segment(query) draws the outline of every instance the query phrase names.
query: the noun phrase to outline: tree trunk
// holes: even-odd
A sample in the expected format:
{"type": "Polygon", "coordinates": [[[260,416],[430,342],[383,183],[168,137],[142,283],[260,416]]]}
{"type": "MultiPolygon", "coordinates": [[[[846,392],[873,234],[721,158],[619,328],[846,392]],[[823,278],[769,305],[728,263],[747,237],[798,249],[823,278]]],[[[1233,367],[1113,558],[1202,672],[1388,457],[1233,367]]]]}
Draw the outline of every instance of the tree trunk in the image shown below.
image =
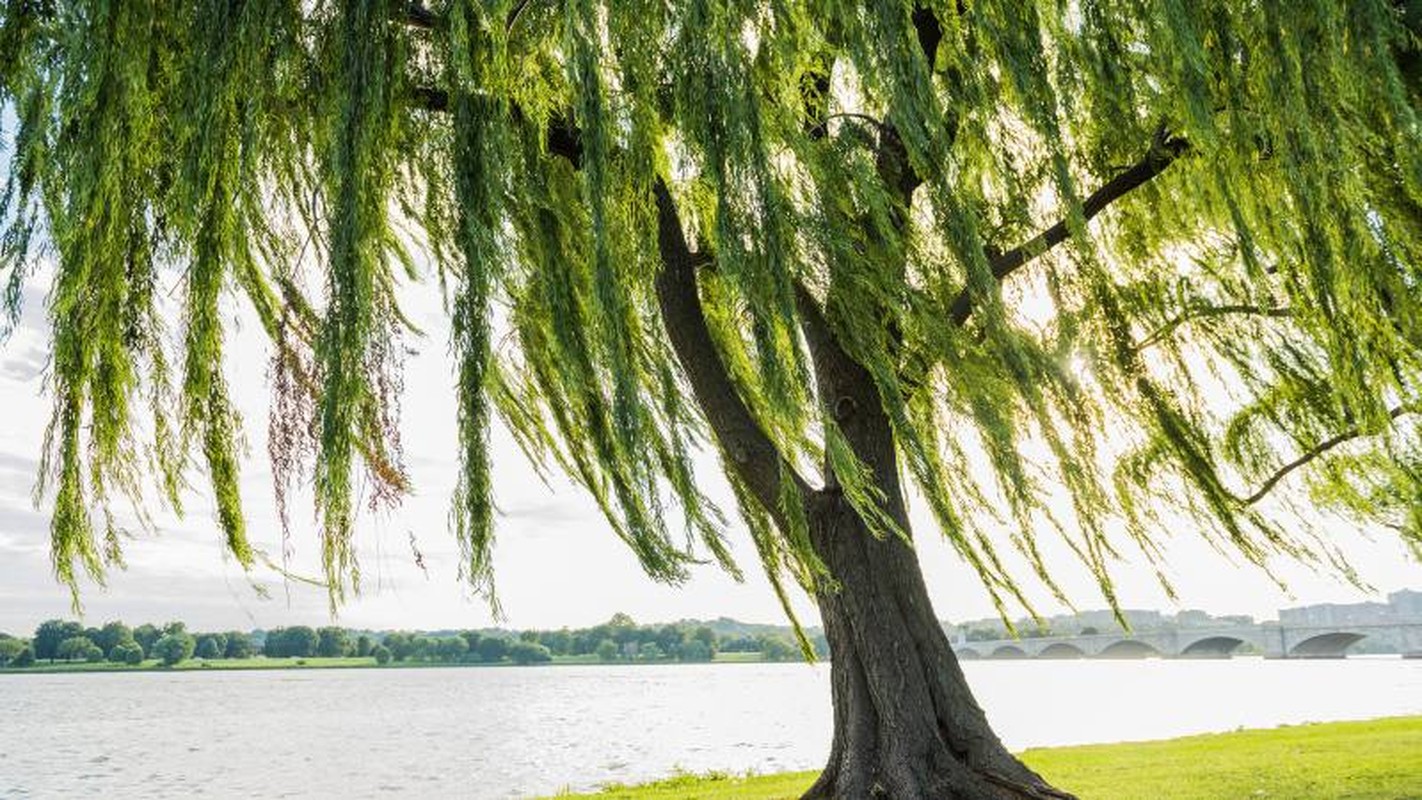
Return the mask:
{"type": "MultiPolygon", "coordinates": [[[[806,493],[811,542],[838,586],[822,586],[816,595],[830,648],[835,733],[827,767],[804,799],[983,800],[1072,798],[1054,789],[1007,751],[989,726],[970,690],[928,596],[913,546],[898,537],[876,538],[843,494],[828,463],[826,488],[806,493]]],[[[871,375],[841,345],[825,312],[808,292],[801,291],[798,300],[813,361],[819,399],[857,455],[870,470],[885,502],[884,509],[907,537],[912,534],[902,488],[894,433],[871,375]]],[[[835,306],[833,288],[826,305],[831,316],[835,306]]]]}
{"type": "MultiPolygon", "coordinates": [[[[663,266],[655,285],[667,334],[726,460],[778,526],[786,528],[778,487],[787,472],[805,502],[813,547],[837,582],[834,590],[824,586],[816,593],[832,657],[834,740],[828,765],[806,799],[980,800],[1071,798],[1053,789],[1003,748],[972,696],[928,598],[913,548],[898,539],[876,540],[843,495],[832,467],[826,464],[824,489],[812,489],[783,458],[742,400],[712,340],[699,297],[695,270],[708,256],[690,251],[674,202],[664,182],[653,186],[658,209],[658,240],[663,266]]],[[[894,434],[871,376],[842,348],[817,300],[802,286],[797,289],[797,303],[814,364],[818,398],[859,458],[869,467],[886,503],[885,510],[907,535],[909,524],[900,483],[894,434]]]]}
{"type": "Polygon", "coordinates": [[[876,539],[841,495],[817,492],[808,512],[814,546],[840,585],[839,591],[821,591],[817,598],[830,648],[835,732],[828,764],[819,779],[804,796],[805,800],[862,798],[986,800],[1013,798],[1071,798],[1052,788],[1007,751],[990,728],[967,683],[929,601],[914,551],[898,539],[876,539]]]}

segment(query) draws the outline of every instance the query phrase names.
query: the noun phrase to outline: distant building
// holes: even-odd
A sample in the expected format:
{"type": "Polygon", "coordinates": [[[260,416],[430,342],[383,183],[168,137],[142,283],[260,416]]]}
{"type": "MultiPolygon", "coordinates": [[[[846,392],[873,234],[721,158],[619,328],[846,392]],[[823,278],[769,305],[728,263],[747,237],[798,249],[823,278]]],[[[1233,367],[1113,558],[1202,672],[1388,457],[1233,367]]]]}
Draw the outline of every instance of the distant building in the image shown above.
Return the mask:
{"type": "Polygon", "coordinates": [[[1279,610],[1280,620],[1283,625],[1290,627],[1301,627],[1374,624],[1391,620],[1391,609],[1387,604],[1372,602],[1350,604],[1319,604],[1279,610]]]}
{"type": "Polygon", "coordinates": [[[1175,621],[1177,626],[1181,628],[1200,628],[1211,627],[1217,624],[1212,616],[1203,610],[1185,610],[1175,614],[1175,621]]]}
{"type": "Polygon", "coordinates": [[[1406,590],[1402,590],[1388,594],[1388,605],[1392,608],[1394,616],[1401,619],[1422,621],[1422,591],[1406,590]]]}
{"type": "Polygon", "coordinates": [[[1369,602],[1346,604],[1319,604],[1280,610],[1280,622],[1286,626],[1372,625],[1422,620],[1422,591],[1402,590],[1388,594],[1387,603],[1369,602]]]}

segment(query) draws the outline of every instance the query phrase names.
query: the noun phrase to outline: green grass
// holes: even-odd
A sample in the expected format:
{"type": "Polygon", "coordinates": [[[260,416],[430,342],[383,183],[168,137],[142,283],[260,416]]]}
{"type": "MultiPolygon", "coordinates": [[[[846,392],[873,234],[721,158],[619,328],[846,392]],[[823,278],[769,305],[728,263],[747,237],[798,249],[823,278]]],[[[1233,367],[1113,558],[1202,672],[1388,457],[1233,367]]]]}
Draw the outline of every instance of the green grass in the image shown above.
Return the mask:
{"type": "Polygon", "coordinates": [[[760,652],[718,652],[714,657],[714,661],[718,663],[768,663],[760,652]]]}
{"type": "MultiPolygon", "coordinates": [[[[1021,758],[1051,782],[1088,800],[1422,800],[1422,717],[1403,717],[1370,721],[1315,724],[1197,736],[1161,741],[1026,750],[1021,758]]],[[[727,774],[681,775],[637,787],[616,785],[594,794],[559,794],[560,799],[597,798],[604,800],[793,800],[810,785],[816,773],[808,772],[761,776],[740,776],[727,774]]]]}

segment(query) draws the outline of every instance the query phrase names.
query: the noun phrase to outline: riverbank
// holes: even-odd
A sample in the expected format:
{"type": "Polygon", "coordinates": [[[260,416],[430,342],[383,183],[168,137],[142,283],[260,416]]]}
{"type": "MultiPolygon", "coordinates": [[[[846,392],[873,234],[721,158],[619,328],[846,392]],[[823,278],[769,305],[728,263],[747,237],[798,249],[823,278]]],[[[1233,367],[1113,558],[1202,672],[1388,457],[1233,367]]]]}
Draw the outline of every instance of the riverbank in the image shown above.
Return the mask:
{"type": "MultiPolygon", "coordinates": [[[[1221,798],[1267,797],[1271,800],[1323,800],[1336,797],[1352,800],[1422,800],[1422,715],[1365,721],[1313,724],[1195,736],[1159,741],[1035,749],[1020,754],[1025,762],[1057,786],[1093,800],[1217,800],[1221,798]]],[[[641,786],[613,786],[595,794],[558,794],[562,800],[793,800],[811,784],[815,772],[759,776],[736,776],[720,773],[699,776],[683,775],[641,786]]]]}
{"type": "Polygon", "coordinates": [[[167,667],[154,658],[137,665],[103,662],[38,662],[28,667],[0,667],[0,674],[109,673],[144,672],[318,669],[379,669],[480,668],[517,666],[538,667],[579,666],[646,666],[706,663],[727,664],[771,664],[758,653],[718,653],[711,662],[679,662],[671,659],[650,661],[604,661],[595,655],[553,656],[550,661],[521,665],[508,660],[498,662],[436,661],[408,661],[380,664],[372,657],[335,657],[271,658],[260,656],[237,659],[189,659],[167,667]]]}

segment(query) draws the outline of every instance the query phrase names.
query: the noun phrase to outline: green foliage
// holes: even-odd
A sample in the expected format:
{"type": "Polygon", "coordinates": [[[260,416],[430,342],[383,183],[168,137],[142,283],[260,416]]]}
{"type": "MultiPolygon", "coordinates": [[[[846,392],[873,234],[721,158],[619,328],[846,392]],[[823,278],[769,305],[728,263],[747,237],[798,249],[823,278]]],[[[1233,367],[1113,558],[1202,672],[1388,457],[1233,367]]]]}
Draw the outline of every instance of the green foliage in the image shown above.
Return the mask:
{"type": "Polygon", "coordinates": [[[620,658],[620,650],[617,644],[610,639],[604,639],[597,644],[596,650],[596,654],[601,661],[606,662],[614,661],[620,658]]]}
{"type": "Polygon", "coordinates": [[[55,657],[66,661],[81,660],[87,660],[89,653],[96,646],[85,636],[75,636],[65,639],[59,643],[55,650],[55,657]]]}
{"type": "Polygon", "coordinates": [[[225,649],[222,657],[229,659],[244,659],[249,658],[255,654],[256,648],[250,636],[244,632],[236,631],[230,631],[224,634],[225,642],[225,649]]]}
{"type": "MultiPolygon", "coordinates": [[[[436,278],[447,291],[457,372],[459,473],[450,514],[471,587],[493,599],[490,417],[496,412],[539,468],[560,467],[585,487],[652,577],[678,583],[694,559],[727,560],[724,514],[701,495],[692,455],[710,440],[707,421],[690,403],[657,303],[660,220],[692,239],[701,301],[718,360],[780,463],[780,486],[747,485],[738,444],[717,440],[765,569],[811,587],[823,576],[794,493],[794,472],[833,481],[877,535],[897,535],[884,494],[837,424],[839,398],[817,398],[801,331],[820,322],[872,378],[903,463],[947,537],[1001,605],[1031,580],[1058,592],[1038,539],[1059,535],[1113,602],[1111,566],[1128,546],[1156,559],[1161,533],[1190,518],[1213,543],[1263,567],[1280,555],[1348,570],[1342,552],[1290,513],[1290,499],[1314,502],[1422,543],[1422,437],[1413,415],[1421,407],[1422,74],[1416,6],[1385,0],[1182,3],[867,3],[432,2],[429,9],[393,1],[4,2],[0,7],[0,107],[15,123],[2,142],[9,169],[0,197],[0,279],[11,325],[25,284],[48,264],[52,410],[40,490],[51,502],[53,570],[70,588],[122,561],[114,502],[143,503],[145,475],[174,507],[193,462],[208,476],[226,546],[243,565],[255,564],[238,493],[241,433],[224,378],[225,303],[248,302],[273,346],[272,460],[282,512],[291,477],[310,467],[332,604],[361,584],[351,540],[361,470],[378,507],[408,491],[397,433],[403,340],[414,333],[397,304],[402,283],[436,278]]],[[[35,640],[42,658],[64,639],[35,640]]]]}
{"type": "Polygon", "coordinates": [[[119,621],[112,621],[105,624],[101,630],[95,636],[91,637],[95,644],[106,652],[110,652],[113,648],[119,644],[133,639],[132,631],[123,623],[119,621]]]}
{"type": "Polygon", "coordinates": [[[800,651],[789,642],[779,637],[765,635],[758,638],[759,650],[765,660],[775,662],[791,661],[800,657],[800,651]]]}
{"type": "Polygon", "coordinates": [[[36,657],[33,648],[26,646],[19,652],[11,663],[11,666],[21,668],[33,666],[36,660],[36,657]]]}
{"type": "Polygon", "coordinates": [[[678,648],[677,655],[678,659],[685,662],[708,662],[712,660],[715,654],[711,647],[699,640],[693,640],[682,645],[678,648]]]}
{"type": "Polygon", "coordinates": [[[499,636],[486,636],[480,639],[478,647],[478,654],[481,661],[488,663],[496,663],[503,660],[510,653],[510,644],[508,640],[499,636]]]}
{"type": "Polygon", "coordinates": [[[405,661],[413,652],[413,640],[409,634],[395,632],[385,636],[382,641],[382,645],[391,651],[393,658],[397,661],[405,661]]]}
{"type": "Polygon", "coordinates": [[[194,638],[184,632],[167,633],[155,642],[149,654],[161,661],[164,666],[172,666],[193,656],[196,644],[194,638]]]}
{"type": "Polygon", "coordinates": [[[52,660],[60,656],[58,652],[61,643],[67,640],[82,636],[83,628],[79,623],[71,621],[53,620],[47,620],[39,625],[32,640],[32,644],[37,658],[52,660]]]}
{"type": "Polygon", "coordinates": [[[223,657],[225,643],[220,643],[214,636],[201,636],[196,639],[196,646],[193,654],[198,658],[207,660],[219,658],[223,657]]]}
{"type": "Polygon", "coordinates": [[[17,659],[21,652],[27,649],[27,645],[21,640],[14,638],[4,638],[0,640],[0,666],[8,665],[17,659]]]}
{"type": "Polygon", "coordinates": [[[552,655],[548,648],[535,642],[517,641],[510,646],[508,652],[508,658],[518,665],[528,665],[552,661],[552,655]]]}
{"type": "Polygon", "coordinates": [[[347,631],[342,628],[333,626],[321,627],[317,632],[318,640],[315,655],[322,657],[337,657],[346,655],[353,649],[347,631]]]}
{"type": "Polygon", "coordinates": [[[377,664],[382,665],[387,665],[392,659],[392,655],[391,650],[383,645],[376,645],[371,652],[377,664]]]}
{"type": "Polygon", "coordinates": [[[135,642],[130,640],[116,644],[109,654],[109,661],[116,663],[121,663],[133,666],[141,664],[145,655],[143,649],[135,642]]]}
{"type": "Polygon", "coordinates": [[[320,636],[317,631],[307,626],[295,626],[288,628],[278,628],[268,632],[263,649],[264,654],[269,657],[285,658],[290,657],[302,658],[316,656],[320,641],[320,636]]]}
{"type": "Polygon", "coordinates": [[[435,650],[437,657],[441,660],[449,662],[460,661],[468,651],[468,644],[462,637],[454,636],[438,640],[435,650]]]}
{"type": "Polygon", "coordinates": [[[133,638],[145,652],[150,652],[154,643],[161,637],[162,633],[157,627],[149,623],[145,623],[133,629],[133,638]]]}

